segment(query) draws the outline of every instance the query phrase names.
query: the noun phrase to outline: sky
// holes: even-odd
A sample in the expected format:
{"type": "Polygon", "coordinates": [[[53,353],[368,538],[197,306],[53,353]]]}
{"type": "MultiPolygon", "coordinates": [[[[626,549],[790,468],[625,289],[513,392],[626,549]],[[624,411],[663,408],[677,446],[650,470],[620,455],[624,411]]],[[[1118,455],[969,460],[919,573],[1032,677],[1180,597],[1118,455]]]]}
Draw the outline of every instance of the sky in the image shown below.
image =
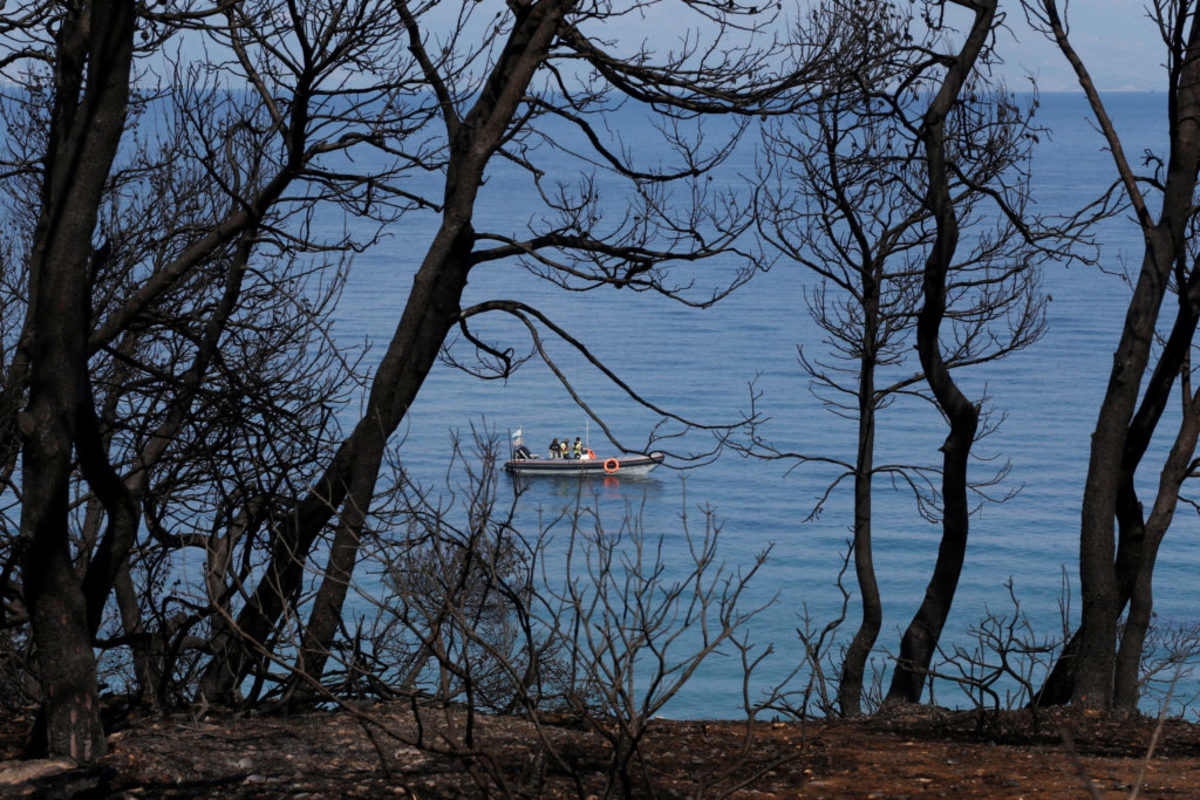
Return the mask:
{"type": "MultiPolygon", "coordinates": [[[[1069,38],[1082,58],[1099,89],[1103,91],[1135,91],[1158,90],[1164,87],[1163,46],[1156,29],[1139,0],[1076,0],[1066,5],[1069,38]]],[[[1017,3],[1011,0],[1000,5],[1006,10],[1008,31],[1001,34],[997,44],[1005,62],[1002,73],[1012,89],[1020,89],[1026,75],[1035,76],[1040,91],[1079,91],[1079,85],[1072,70],[1054,44],[1029,27],[1017,3]]]]}

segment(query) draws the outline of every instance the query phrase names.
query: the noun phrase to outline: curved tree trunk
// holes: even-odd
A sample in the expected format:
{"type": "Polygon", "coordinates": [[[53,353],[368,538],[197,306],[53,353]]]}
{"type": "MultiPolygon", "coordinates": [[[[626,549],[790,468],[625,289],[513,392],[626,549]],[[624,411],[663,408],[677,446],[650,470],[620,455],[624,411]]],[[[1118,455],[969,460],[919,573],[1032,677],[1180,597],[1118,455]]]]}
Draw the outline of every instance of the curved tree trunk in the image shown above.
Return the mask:
{"type": "MultiPolygon", "coordinates": [[[[1122,330],[1092,438],[1081,512],[1080,545],[1081,618],[1077,648],[1065,673],[1074,672],[1072,701],[1078,705],[1108,711],[1113,706],[1118,617],[1125,602],[1118,565],[1118,548],[1114,541],[1118,499],[1128,485],[1130,440],[1137,435],[1134,413],[1145,375],[1162,302],[1173,268],[1185,262],[1186,236],[1200,164],[1200,21],[1187,4],[1160,19],[1161,34],[1168,47],[1170,152],[1161,186],[1162,199],[1158,222],[1154,220],[1087,68],[1071,45],[1055,0],[1038,0],[1042,22],[1072,66],[1094,112],[1143,233],[1145,248],[1142,263],[1128,304],[1122,330]]],[[[1126,541],[1123,552],[1143,551],[1126,541]]],[[[1125,535],[1137,536],[1135,529],[1126,528],[1125,535]]]]}
{"type": "Polygon", "coordinates": [[[404,402],[385,415],[367,416],[360,422],[353,435],[358,444],[347,481],[350,488],[341,508],[340,517],[320,586],[303,637],[299,667],[301,680],[319,680],[341,620],[342,608],[357,559],[360,541],[388,438],[417,394],[451,328],[458,320],[459,300],[466,283],[469,249],[473,242],[469,228],[460,235],[459,251],[451,255],[452,267],[443,270],[437,290],[438,299],[430,303],[410,300],[409,308],[430,309],[423,316],[418,336],[402,336],[407,327],[403,318],[384,363],[378,370],[367,412],[388,399],[376,396],[399,387],[404,402]],[[396,358],[403,353],[409,358],[396,358]]]}
{"type": "Polygon", "coordinates": [[[1076,677],[1072,700],[1081,706],[1106,710],[1112,705],[1118,615],[1123,606],[1115,562],[1114,525],[1117,497],[1121,494],[1122,466],[1126,436],[1147,362],[1153,327],[1166,282],[1165,268],[1155,266],[1155,262],[1171,263],[1170,253],[1151,243],[1126,320],[1126,326],[1114,360],[1114,365],[1092,438],[1088,472],[1083,498],[1080,543],[1080,573],[1082,601],[1079,649],[1075,664],[1076,677]]]}
{"type": "Polygon", "coordinates": [[[853,548],[856,576],[862,604],[862,618],[858,629],[846,651],[843,661],[837,697],[841,714],[848,717],[861,715],[861,698],[866,665],[879,633],[882,621],[882,605],[873,563],[872,542],[872,481],[874,466],[874,445],[876,416],[874,335],[878,324],[878,287],[872,281],[864,289],[864,341],[859,374],[858,411],[858,445],[854,486],[854,529],[853,548]]]}
{"type": "MultiPolygon", "coordinates": [[[[1160,355],[1139,407],[1128,429],[1123,457],[1121,487],[1115,502],[1118,537],[1114,567],[1118,592],[1116,614],[1118,618],[1135,593],[1141,595],[1138,609],[1131,608],[1118,652],[1114,682],[1114,707],[1123,713],[1130,711],[1130,692],[1136,692],[1137,671],[1150,613],[1149,588],[1158,547],[1173,516],[1183,475],[1179,474],[1180,465],[1186,468],[1197,443],[1188,433],[1195,410],[1185,401],[1183,420],[1167,464],[1163,468],[1151,521],[1147,522],[1134,485],[1134,477],[1164,411],[1178,374],[1188,374],[1188,355],[1200,316],[1200,271],[1193,271],[1186,292],[1181,296],[1176,320],[1160,355]]],[[[1076,667],[1081,638],[1078,629],[1067,644],[1035,700],[1040,707],[1069,703],[1074,693],[1076,667]]],[[[1190,380],[1185,380],[1183,392],[1189,394],[1190,380]]]]}
{"type": "Polygon", "coordinates": [[[417,320],[407,319],[411,308],[421,315],[416,342],[388,349],[394,363],[381,364],[368,404],[367,416],[358,424],[363,430],[363,448],[355,462],[327,564],[302,641],[299,669],[303,680],[320,679],[337,631],[387,442],[418,392],[451,328],[458,322],[461,298],[472,262],[471,253],[475,243],[471,224],[476,196],[491,154],[500,146],[530,81],[542,64],[574,0],[541,0],[519,18],[478,102],[466,116],[459,135],[452,140],[443,226],[422,268],[432,260],[444,264],[439,281],[431,289],[433,305],[409,303],[396,335],[413,328],[417,320]],[[390,396],[398,385],[405,400],[399,404],[390,396]]]}
{"type": "Polygon", "coordinates": [[[968,35],[927,112],[921,130],[929,173],[926,203],[936,223],[936,237],[925,263],[923,287],[924,304],[917,321],[917,349],[926,379],[951,428],[943,444],[943,507],[942,536],[936,564],[922,603],[903,636],[887,700],[919,701],[925,677],[952,603],[963,563],[969,530],[969,514],[967,472],[968,462],[978,423],[979,409],[962,394],[951,376],[940,351],[939,333],[946,306],[946,280],[958,243],[958,223],[951,198],[944,132],[944,124],[992,29],[996,8],[995,0],[960,4],[973,8],[976,15],[968,35]]]}
{"type": "Polygon", "coordinates": [[[1192,382],[1184,381],[1183,389],[1185,398],[1183,416],[1176,438],[1162,470],[1155,503],[1145,525],[1145,533],[1136,581],[1132,587],[1129,611],[1117,653],[1114,684],[1114,710],[1122,714],[1136,713],[1139,696],[1140,667],[1145,639],[1150,625],[1153,606],[1152,578],[1159,547],[1171,523],[1178,500],[1181,486],[1192,468],[1194,454],[1200,434],[1200,395],[1189,396],[1192,382]]]}

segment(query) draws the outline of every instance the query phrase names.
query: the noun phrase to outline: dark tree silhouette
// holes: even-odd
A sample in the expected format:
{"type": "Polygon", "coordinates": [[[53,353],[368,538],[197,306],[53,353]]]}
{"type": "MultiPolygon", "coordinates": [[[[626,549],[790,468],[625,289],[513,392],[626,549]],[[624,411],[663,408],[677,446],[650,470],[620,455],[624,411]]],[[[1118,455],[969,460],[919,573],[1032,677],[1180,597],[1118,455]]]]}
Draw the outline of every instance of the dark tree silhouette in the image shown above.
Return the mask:
{"type": "Polygon", "coordinates": [[[1056,0],[1023,3],[1029,21],[1054,41],[1075,72],[1113,158],[1119,187],[1146,244],[1141,265],[1130,281],[1132,289],[1091,443],[1080,526],[1080,573],[1082,602],[1080,626],[1039,695],[1042,704],[1073,702],[1084,707],[1130,713],[1136,710],[1141,657],[1152,608],[1152,575],[1158,548],[1171,522],[1183,483],[1194,468],[1197,399],[1190,381],[1190,359],[1200,307],[1200,272],[1197,268],[1195,197],[1200,160],[1197,112],[1200,107],[1200,21],[1195,3],[1157,1],[1148,4],[1165,48],[1168,148],[1166,157],[1150,155],[1145,162],[1153,174],[1140,176],[1129,160],[1085,64],[1072,45],[1056,0]],[[1182,410],[1178,427],[1160,470],[1156,496],[1148,516],[1133,483],[1177,381],[1181,376],[1182,410]],[[1161,317],[1163,299],[1173,290],[1177,298],[1175,318],[1168,329],[1161,317]],[[1130,609],[1118,644],[1119,619],[1127,603],[1130,609]]]}
{"type": "MultiPolygon", "coordinates": [[[[130,88],[135,11],[133,2],[103,0],[91,6],[72,5],[55,17],[57,51],[52,70],[54,89],[41,172],[39,211],[29,251],[29,304],[19,352],[7,373],[28,388],[23,410],[17,413],[15,426],[21,438],[21,519],[16,554],[20,556],[23,597],[37,654],[43,697],[40,744],[47,751],[85,762],[105,753],[106,743],[101,721],[86,590],[78,581],[72,560],[69,525],[70,487],[75,443],[88,439],[92,414],[87,375],[91,276],[105,264],[107,252],[91,247],[98,208],[121,137],[130,88]]],[[[104,497],[113,524],[118,526],[130,510],[121,497],[104,497]]],[[[102,464],[95,464],[81,448],[80,467],[100,481],[108,477],[102,464]]],[[[108,539],[108,552],[119,558],[128,540],[108,539]]]]}
{"type": "Polygon", "coordinates": [[[917,701],[953,597],[965,550],[972,491],[983,492],[1005,472],[968,480],[971,447],[981,434],[979,404],[965,398],[950,372],[1002,358],[1036,341],[1043,329],[1043,301],[1037,287],[1037,260],[1054,255],[1052,233],[1027,212],[1027,162],[1034,129],[1031,108],[1023,109],[1007,91],[975,75],[976,58],[991,59],[989,39],[995,12],[979,13],[958,54],[943,54],[953,33],[946,21],[930,28],[954,3],[930,3],[926,15],[863,3],[838,3],[826,8],[869,57],[805,114],[769,133],[760,228],[786,259],[806,267],[820,282],[809,293],[809,311],[832,350],[832,358],[801,347],[801,362],[819,399],[835,413],[856,421],[857,449],[853,460],[781,451],[759,438],[752,443],[759,454],[834,465],[840,470],[819,505],[846,479],[854,479],[852,551],[863,616],[843,660],[837,701],[843,714],[860,714],[864,672],[882,623],[883,609],[873,558],[873,478],[883,474],[913,489],[920,513],[943,526],[942,544],[926,598],[905,635],[888,698],[917,701]],[[951,426],[940,466],[876,462],[875,443],[884,410],[905,396],[933,404],[951,426]],[[959,227],[972,231],[970,247],[958,248],[959,227]]]}
{"type": "Polygon", "coordinates": [[[30,626],[43,684],[47,750],[87,761],[103,752],[92,646],[111,654],[128,646],[143,699],[167,702],[184,696],[235,702],[250,678],[258,695],[277,647],[301,630],[298,667],[318,677],[339,629],[345,592],[376,507],[401,478],[383,466],[386,446],[456,326],[502,376],[520,363],[506,348],[475,339],[466,321],[499,310],[587,349],[541,312],[513,299],[460,307],[471,269],[509,259],[571,289],[618,286],[706,306],[729,287],[695,294],[669,267],[731,254],[741,266],[727,284],[742,282],[755,266],[741,239],[750,222],[748,203],[708,187],[704,176],[726,158],[742,124],[710,150],[688,132],[707,114],[750,114],[768,99],[831,74],[839,59],[827,40],[757,50],[725,46],[731,33],[744,43],[767,15],[753,7],[688,3],[700,33],[667,50],[610,41],[604,30],[616,11],[566,0],[513,2],[492,19],[472,3],[452,11],[397,2],[265,2],[144,6],[95,2],[5,9],[1,68],[19,89],[2,111],[9,129],[5,203],[12,258],[5,258],[5,306],[25,313],[22,330],[6,329],[0,448],[6,489],[21,507],[20,536],[5,529],[5,578],[5,627],[30,626]],[[356,371],[324,337],[345,254],[369,247],[380,232],[420,211],[437,219],[357,424],[343,437],[333,415],[356,371]],[[521,233],[476,230],[478,190],[498,158],[528,170],[546,208],[536,228],[521,233]],[[605,115],[623,102],[639,103],[660,125],[679,163],[644,168],[605,131],[605,115]],[[585,176],[578,191],[555,187],[537,164],[540,148],[571,148],[546,123],[575,130],[582,173],[602,170],[626,182],[617,211],[585,176]],[[203,552],[203,597],[170,589],[170,577],[184,551],[203,552]],[[318,236],[317,213],[349,213],[375,226],[361,239],[318,236]]]}

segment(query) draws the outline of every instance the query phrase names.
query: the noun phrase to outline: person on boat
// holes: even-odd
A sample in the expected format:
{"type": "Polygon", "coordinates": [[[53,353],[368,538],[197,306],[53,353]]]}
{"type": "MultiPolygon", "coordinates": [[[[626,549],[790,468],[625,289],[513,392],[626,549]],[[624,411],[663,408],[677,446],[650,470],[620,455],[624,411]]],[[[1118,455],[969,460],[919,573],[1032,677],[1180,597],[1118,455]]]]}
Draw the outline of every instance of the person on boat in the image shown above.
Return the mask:
{"type": "Polygon", "coordinates": [[[581,441],[580,437],[576,437],[573,446],[573,453],[575,459],[581,459],[583,454],[583,445],[581,441]]]}
{"type": "Polygon", "coordinates": [[[531,459],[532,453],[524,443],[522,429],[518,428],[517,432],[512,435],[513,455],[514,459],[531,459]]]}
{"type": "Polygon", "coordinates": [[[561,442],[562,457],[565,459],[573,458],[571,447],[568,437],[564,437],[561,442]]]}
{"type": "Polygon", "coordinates": [[[557,438],[553,438],[549,446],[550,459],[555,459],[559,458],[561,453],[559,443],[557,438]]]}

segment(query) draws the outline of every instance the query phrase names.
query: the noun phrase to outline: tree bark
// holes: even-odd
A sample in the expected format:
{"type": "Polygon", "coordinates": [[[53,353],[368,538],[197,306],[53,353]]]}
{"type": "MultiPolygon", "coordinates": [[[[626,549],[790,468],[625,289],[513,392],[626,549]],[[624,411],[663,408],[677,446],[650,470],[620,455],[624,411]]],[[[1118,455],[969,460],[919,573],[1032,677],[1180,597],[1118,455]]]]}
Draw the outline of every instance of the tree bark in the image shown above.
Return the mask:
{"type": "Polygon", "coordinates": [[[1141,657],[1153,610],[1152,578],[1159,547],[1172,521],[1182,485],[1192,468],[1194,454],[1200,434],[1200,396],[1190,395],[1191,381],[1184,381],[1183,417],[1174,442],[1161,472],[1156,500],[1145,525],[1138,571],[1130,592],[1129,610],[1117,653],[1114,684],[1114,710],[1120,714],[1136,714],[1139,695],[1141,657]]]}
{"type": "MultiPolygon", "coordinates": [[[[1115,504],[1118,535],[1114,567],[1118,592],[1118,618],[1136,592],[1142,596],[1139,611],[1130,610],[1125,632],[1122,636],[1114,676],[1114,708],[1122,713],[1130,711],[1130,693],[1136,693],[1137,671],[1146,630],[1137,633],[1140,626],[1149,624],[1149,589],[1158,547],[1167,530],[1155,527],[1170,523],[1181,487],[1171,482],[1184,480],[1178,473],[1180,461],[1185,467],[1195,448],[1195,440],[1188,450],[1186,429],[1191,423],[1192,408],[1184,401],[1184,418],[1168,461],[1161,472],[1159,489],[1152,513],[1153,521],[1147,521],[1134,484],[1135,475],[1163,412],[1177,376],[1182,372],[1187,373],[1191,342],[1200,321],[1200,271],[1194,269],[1186,289],[1180,297],[1177,316],[1127,433],[1122,465],[1121,486],[1115,504]]],[[[1062,705],[1070,701],[1074,691],[1080,635],[1075,631],[1034,701],[1040,706],[1062,705]]],[[[1189,393],[1190,379],[1183,389],[1185,396],[1189,393]]]]}
{"type": "Polygon", "coordinates": [[[85,597],[72,565],[68,510],[72,456],[80,415],[95,413],[86,406],[87,340],[92,243],[101,197],[123,130],[129,91],[135,11],[129,0],[98,0],[69,8],[59,30],[51,128],[45,161],[41,206],[30,259],[30,286],[33,341],[30,350],[29,400],[20,422],[24,439],[22,462],[22,579],[44,696],[38,730],[45,738],[30,748],[80,761],[90,761],[105,753],[106,743],[100,719],[94,659],[85,597]]]}
{"type": "MultiPolygon", "coordinates": [[[[322,580],[304,633],[299,666],[302,679],[319,680],[341,619],[341,614],[387,441],[417,394],[451,328],[457,322],[461,296],[466,284],[473,235],[469,224],[455,233],[460,241],[450,246],[449,252],[436,259],[439,280],[419,295],[415,286],[389,351],[376,374],[367,413],[352,435],[357,445],[347,481],[349,490],[341,505],[340,518],[322,580]],[[409,310],[419,312],[419,321],[412,319],[409,310]]],[[[435,244],[433,252],[442,250],[435,244]]]]}
{"type": "MultiPolygon", "coordinates": [[[[540,0],[519,12],[505,47],[469,114],[458,120],[448,99],[443,107],[451,146],[442,223],[418,271],[407,304],[373,382],[365,415],[339,449],[314,492],[300,502],[286,527],[278,535],[266,573],[234,624],[236,635],[222,643],[205,674],[199,691],[211,700],[221,700],[233,692],[252,667],[254,647],[264,642],[285,609],[299,593],[307,557],[323,528],[340,511],[341,517],[331,548],[332,556],[304,636],[300,666],[311,679],[319,678],[336,630],[386,443],[416,396],[452,326],[457,323],[475,241],[471,222],[476,198],[488,161],[504,140],[531,78],[544,61],[573,0],[540,0]]],[[[407,17],[414,48],[420,49],[419,30],[407,17]]],[[[433,75],[434,86],[442,83],[433,75]]]]}
{"type": "Polygon", "coordinates": [[[862,603],[862,617],[859,627],[845,653],[838,688],[838,707],[843,716],[851,717],[861,715],[861,698],[867,662],[878,636],[882,621],[882,604],[873,563],[872,540],[872,482],[874,467],[874,447],[876,415],[874,334],[878,331],[879,289],[877,283],[869,279],[864,282],[864,343],[859,372],[859,386],[858,445],[854,486],[854,532],[853,547],[856,577],[862,603]]]}
{"type": "MultiPolygon", "coordinates": [[[[1129,584],[1129,575],[1141,575],[1144,549],[1133,540],[1141,536],[1137,525],[1127,524],[1135,503],[1128,480],[1141,457],[1129,458],[1138,449],[1134,439],[1153,430],[1153,425],[1140,431],[1134,414],[1146,372],[1162,302],[1173,268],[1184,263],[1187,230],[1200,160],[1200,29],[1194,10],[1183,4],[1159,19],[1164,42],[1168,45],[1170,143],[1158,222],[1154,220],[1091,77],[1069,40],[1055,0],[1039,0],[1040,18],[1074,70],[1094,112],[1143,233],[1145,251],[1128,307],[1091,443],[1081,514],[1080,539],[1081,619],[1077,645],[1067,669],[1055,673],[1074,673],[1072,703],[1108,712],[1113,707],[1118,618],[1127,599],[1121,584],[1129,584]],[[1114,521],[1120,512],[1125,540],[1118,549],[1114,521]]],[[[1152,383],[1147,393],[1149,399],[1156,390],[1152,383]]]]}
{"type": "Polygon", "coordinates": [[[1081,517],[1080,572],[1082,602],[1079,651],[1076,661],[1076,678],[1072,700],[1081,706],[1109,710],[1112,704],[1117,621],[1122,606],[1115,563],[1114,526],[1117,499],[1121,490],[1121,468],[1128,427],[1147,362],[1154,324],[1167,279],[1161,262],[1171,263],[1171,255],[1157,235],[1152,237],[1126,321],[1092,439],[1081,517]]]}
{"type": "Polygon", "coordinates": [[[928,668],[956,593],[969,533],[969,513],[967,472],[969,457],[978,424],[979,410],[959,389],[942,357],[938,336],[946,308],[946,279],[957,248],[959,229],[951,195],[944,134],[945,121],[992,30],[996,8],[995,0],[970,3],[959,3],[974,10],[975,18],[963,46],[951,64],[940,89],[926,113],[920,133],[925,148],[929,186],[925,202],[936,223],[936,237],[925,263],[923,286],[924,304],[917,320],[917,349],[926,380],[951,428],[942,446],[943,457],[942,478],[943,505],[942,536],[934,569],[921,604],[903,636],[887,701],[919,701],[928,668]]]}

